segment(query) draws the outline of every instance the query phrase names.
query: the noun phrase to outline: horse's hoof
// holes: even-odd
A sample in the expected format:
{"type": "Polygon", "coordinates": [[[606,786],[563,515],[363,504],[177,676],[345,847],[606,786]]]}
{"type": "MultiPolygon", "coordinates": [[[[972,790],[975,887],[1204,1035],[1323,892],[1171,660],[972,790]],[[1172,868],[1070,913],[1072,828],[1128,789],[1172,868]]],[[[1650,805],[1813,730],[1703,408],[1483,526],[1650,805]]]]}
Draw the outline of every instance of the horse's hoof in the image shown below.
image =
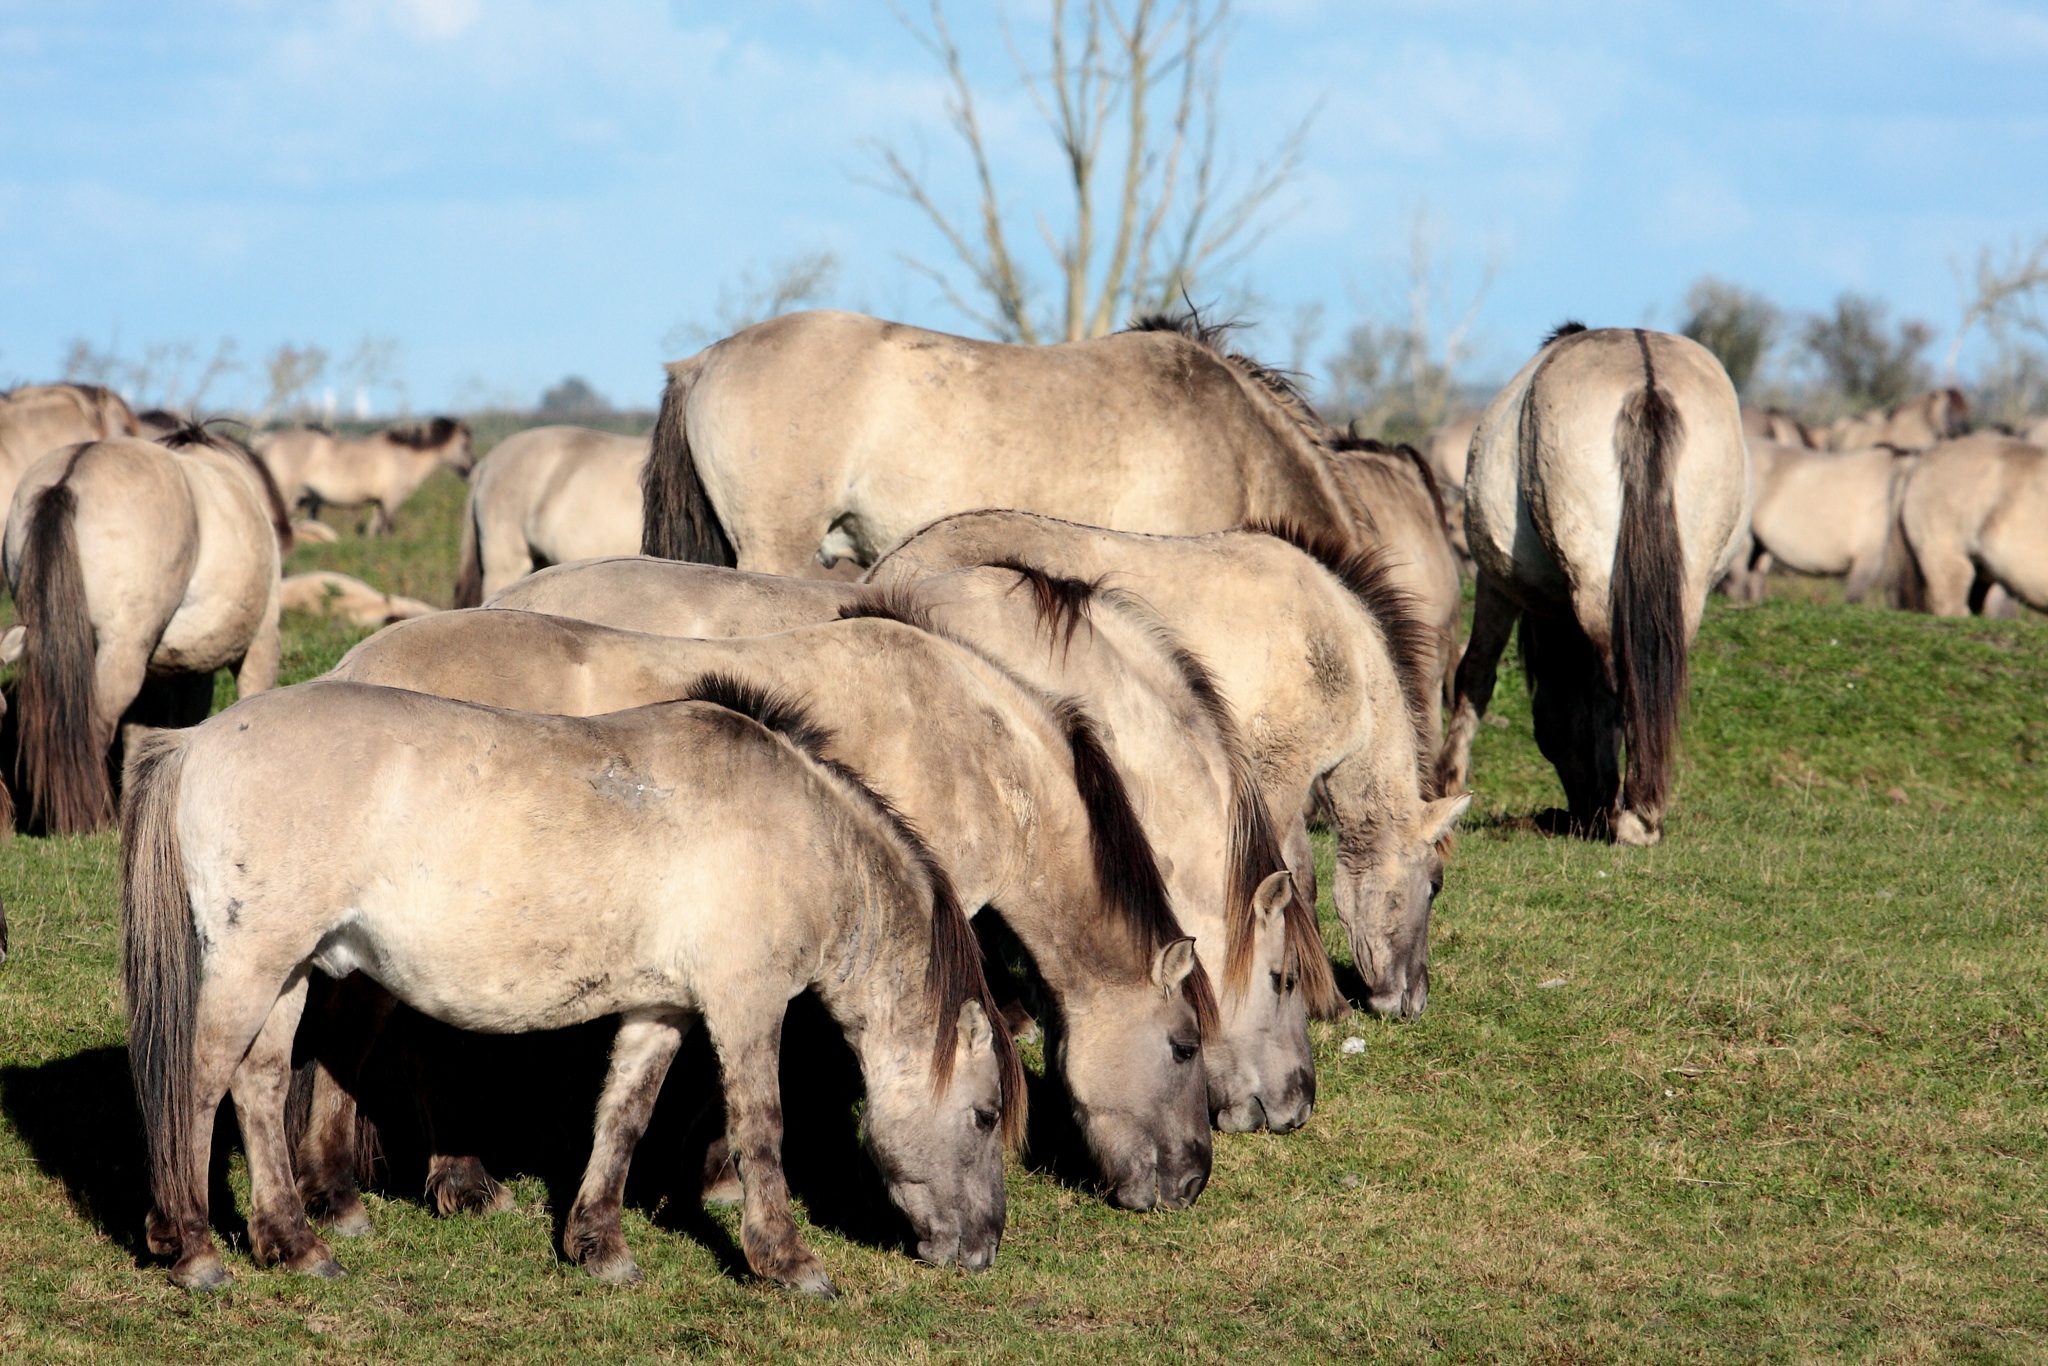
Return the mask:
{"type": "Polygon", "coordinates": [[[814,1268],[801,1275],[783,1282],[788,1289],[804,1294],[827,1300],[837,1299],[838,1293],[823,1269],[814,1268]]]}
{"type": "Polygon", "coordinates": [[[209,1254],[174,1266],[168,1275],[172,1283],[188,1291],[205,1292],[224,1290],[233,1284],[233,1278],[217,1255],[209,1254]]]}
{"type": "Polygon", "coordinates": [[[374,1232],[374,1226],[365,1209],[359,1204],[327,1222],[325,1231],[329,1236],[346,1239],[364,1238],[374,1232]]]}
{"type": "Polygon", "coordinates": [[[1612,822],[1612,833],[1615,844],[1631,847],[1649,847],[1659,843],[1662,831],[1648,827],[1635,812],[1624,810],[1612,822]]]}
{"type": "Polygon", "coordinates": [[[338,1261],[330,1256],[315,1264],[294,1269],[300,1274],[324,1280],[336,1280],[344,1278],[347,1273],[338,1261]]]}

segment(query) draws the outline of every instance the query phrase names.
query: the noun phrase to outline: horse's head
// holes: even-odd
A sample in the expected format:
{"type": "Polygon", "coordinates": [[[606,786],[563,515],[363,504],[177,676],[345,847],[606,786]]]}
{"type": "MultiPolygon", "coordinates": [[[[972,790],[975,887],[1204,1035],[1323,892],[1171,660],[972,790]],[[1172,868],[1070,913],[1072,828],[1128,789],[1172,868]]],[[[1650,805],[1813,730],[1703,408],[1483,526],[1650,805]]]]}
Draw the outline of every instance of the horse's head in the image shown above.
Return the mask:
{"type": "Polygon", "coordinates": [[[1368,1008],[1376,1014],[1413,1020],[1425,1010],[1428,993],[1429,922],[1434,898],[1442,885],[1442,844],[1472,799],[1470,793],[1416,804],[1411,819],[1386,821],[1387,826],[1358,841],[1340,840],[1333,896],[1336,911],[1348,934],[1357,970],[1365,984],[1368,1008]]]}
{"type": "Polygon", "coordinates": [[[893,1201],[912,1226],[919,1258],[936,1265],[958,1263],[971,1271],[986,1269],[995,1258],[1006,1216],[1003,1158],[1006,1105],[1022,1105],[1021,1086],[1008,1073],[987,1013],[978,1000],[970,999],[959,1006],[951,1077],[934,1086],[931,1035],[923,1025],[866,1052],[867,1103],[863,1125],[865,1142],[893,1201]],[[912,1040],[922,1040],[922,1047],[904,1047],[912,1040]]]}
{"type": "Polygon", "coordinates": [[[1165,944],[1154,953],[1148,977],[1137,982],[1105,982],[1067,993],[1055,1042],[1055,1061],[1071,1095],[1075,1115],[1114,1204],[1133,1209],[1186,1208],[1206,1185],[1211,1165],[1208,1078],[1203,1055],[1203,1023],[1185,987],[1198,969],[1194,939],[1182,937],[1165,944]]]}
{"type": "Polygon", "coordinates": [[[442,417],[434,419],[433,434],[441,439],[438,450],[441,463],[466,479],[475,465],[471,432],[467,424],[459,420],[442,417]]]}
{"type": "Polygon", "coordinates": [[[1263,1128],[1285,1133],[1308,1121],[1316,1092],[1313,1057],[1307,1029],[1308,1005],[1300,984],[1301,967],[1299,942],[1290,942],[1287,909],[1295,894],[1291,875],[1284,870],[1267,875],[1250,898],[1249,922],[1237,932],[1243,937],[1232,955],[1250,960],[1242,973],[1227,973],[1222,995],[1220,1035],[1208,1050],[1209,1100],[1216,1127],[1228,1132],[1248,1132],[1263,1128]]]}

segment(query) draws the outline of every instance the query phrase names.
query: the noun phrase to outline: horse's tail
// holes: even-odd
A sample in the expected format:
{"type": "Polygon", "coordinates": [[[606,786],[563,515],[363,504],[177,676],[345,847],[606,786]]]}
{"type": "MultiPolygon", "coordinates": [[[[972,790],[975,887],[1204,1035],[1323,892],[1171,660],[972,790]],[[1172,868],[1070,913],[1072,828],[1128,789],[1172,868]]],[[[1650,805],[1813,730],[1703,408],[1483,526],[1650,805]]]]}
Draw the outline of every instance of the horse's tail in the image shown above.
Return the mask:
{"type": "Polygon", "coordinates": [[[642,474],[643,510],[642,554],[663,558],[727,566],[736,566],[736,554],[699,478],[687,432],[687,404],[699,363],[694,359],[672,365],[653,433],[650,456],[642,474]]]}
{"type": "Polygon", "coordinates": [[[481,478],[472,478],[466,495],[460,534],[460,565],[453,596],[453,607],[458,608],[473,608],[481,605],[483,597],[483,569],[481,561],[481,536],[478,521],[480,515],[479,495],[485,484],[481,478]]]}
{"type": "Polygon", "coordinates": [[[176,814],[189,731],[135,729],[130,732],[121,812],[123,975],[130,1020],[129,1065],[147,1141],[156,1214],[151,1218],[153,1244],[203,1208],[209,1155],[199,1150],[194,1121],[195,1022],[200,986],[201,956],[176,826],[176,814]]]}
{"type": "Polygon", "coordinates": [[[1627,395],[1617,419],[1614,444],[1621,465],[1623,504],[1610,588],[1610,641],[1612,666],[1621,703],[1627,755],[1625,809],[1655,816],[1666,806],[1675,755],[1677,725],[1687,692],[1688,659],[1683,598],[1685,569],[1673,498],[1673,465],[1684,436],[1684,423],[1668,392],[1658,385],[1647,337],[1637,329],[1644,365],[1644,384],[1627,395]]]}
{"type": "Polygon", "coordinates": [[[1887,538],[1879,580],[1885,584],[1887,601],[1895,610],[1927,611],[1926,581],[1904,526],[1903,511],[1908,484],[1917,464],[1916,457],[1902,456],[1894,459],[1887,494],[1887,538]]]}
{"type": "Polygon", "coordinates": [[[32,817],[51,833],[74,833],[102,828],[113,818],[113,797],[108,778],[104,739],[96,731],[96,652],[75,531],[76,496],[69,484],[76,456],[58,481],[39,493],[29,519],[16,587],[16,604],[26,633],[18,689],[20,714],[17,776],[28,792],[32,817]]]}

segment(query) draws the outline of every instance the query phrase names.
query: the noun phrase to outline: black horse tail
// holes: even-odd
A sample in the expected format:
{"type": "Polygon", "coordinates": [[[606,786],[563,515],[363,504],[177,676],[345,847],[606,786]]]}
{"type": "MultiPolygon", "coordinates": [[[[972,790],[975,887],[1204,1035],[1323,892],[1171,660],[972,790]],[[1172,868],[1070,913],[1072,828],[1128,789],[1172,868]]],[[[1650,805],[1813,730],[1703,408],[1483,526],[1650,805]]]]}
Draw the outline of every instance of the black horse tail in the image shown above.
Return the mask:
{"type": "Polygon", "coordinates": [[[1903,511],[1908,487],[1918,462],[1917,457],[1908,455],[1894,458],[1887,498],[1887,541],[1880,573],[1889,605],[1895,609],[1924,612],[1928,610],[1926,582],[1904,524],[1903,511]]]}
{"type": "Polygon", "coordinates": [[[672,365],[653,433],[650,457],[642,475],[643,507],[642,553],[655,557],[727,566],[736,565],[736,554],[699,478],[687,432],[687,402],[699,363],[694,359],[672,365]]]}
{"type": "Polygon", "coordinates": [[[480,479],[472,479],[467,492],[462,517],[459,570],[453,596],[453,607],[460,609],[480,606],[483,598],[483,573],[481,553],[478,500],[484,482],[480,479]]]}
{"type": "Polygon", "coordinates": [[[65,834],[97,830],[112,822],[114,811],[106,754],[107,738],[96,733],[96,640],[89,613],[75,530],[76,495],[68,484],[78,458],[74,455],[60,479],[37,495],[29,520],[15,590],[25,638],[17,697],[20,713],[18,778],[28,794],[32,819],[50,833],[65,834]]]}
{"type": "Polygon", "coordinates": [[[1688,658],[1683,597],[1685,569],[1673,498],[1673,466],[1684,435],[1684,423],[1668,392],[1659,386],[1646,334],[1639,328],[1635,334],[1643,357],[1644,385],[1627,395],[1616,422],[1615,444],[1622,475],[1623,507],[1612,575],[1610,655],[1622,711],[1627,757],[1624,809],[1640,813],[1653,830],[1669,799],[1679,721],[1688,689],[1688,658]]]}

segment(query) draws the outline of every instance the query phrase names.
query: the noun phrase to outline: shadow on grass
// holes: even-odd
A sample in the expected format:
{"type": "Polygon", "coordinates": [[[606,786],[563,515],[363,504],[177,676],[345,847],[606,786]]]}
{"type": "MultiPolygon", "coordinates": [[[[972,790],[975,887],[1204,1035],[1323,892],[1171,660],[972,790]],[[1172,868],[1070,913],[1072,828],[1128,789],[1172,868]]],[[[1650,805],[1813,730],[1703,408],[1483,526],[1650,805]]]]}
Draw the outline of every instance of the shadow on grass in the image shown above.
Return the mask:
{"type": "MultiPolygon", "coordinates": [[[[62,1183],[73,1206],[141,1265],[155,1261],[143,1243],[143,1223],[151,1205],[147,1152],[131,1084],[125,1048],[111,1046],[92,1049],[38,1065],[0,1068],[0,1110],[28,1146],[40,1171],[62,1183]]],[[[236,1141],[230,1105],[223,1104],[209,1166],[209,1203],[213,1229],[232,1247],[246,1247],[247,1231],[228,1181],[229,1163],[236,1141]]]]}

